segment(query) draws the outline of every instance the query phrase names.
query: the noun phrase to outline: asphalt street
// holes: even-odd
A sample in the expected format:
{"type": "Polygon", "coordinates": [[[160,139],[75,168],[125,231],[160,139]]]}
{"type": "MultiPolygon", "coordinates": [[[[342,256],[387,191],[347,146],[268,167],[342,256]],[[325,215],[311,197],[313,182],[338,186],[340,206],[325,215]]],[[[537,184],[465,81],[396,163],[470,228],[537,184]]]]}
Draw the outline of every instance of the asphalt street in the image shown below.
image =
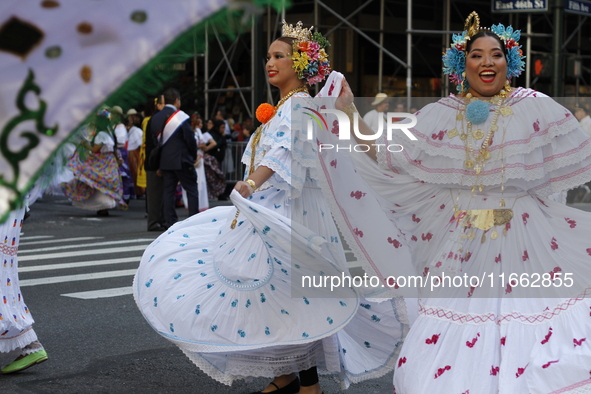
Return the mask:
{"type": "MultiPolygon", "coordinates": [[[[236,383],[231,387],[218,383],[203,373],[175,346],[157,334],[146,322],[135,305],[131,291],[132,278],[144,249],[160,233],[146,232],[145,200],[132,200],[127,211],[112,210],[109,217],[97,217],[95,213],[75,208],[63,197],[51,196],[37,201],[31,208],[31,215],[24,223],[19,250],[19,268],[22,294],[35,320],[34,328],[48,353],[50,360],[19,373],[0,376],[0,392],[5,393],[228,393],[248,393],[262,389],[268,383],[266,379],[255,379],[248,382],[236,383]]],[[[346,393],[354,394],[392,393],[392,375],[354,385],[346,393]]],[[[326,394],[341,392],[340,387],[332,378],[321,377],[322,388],[326,394]]],[[[16,353],[0,354],[0,363],[4,365],[16,357],[16,353]]],[[[188,215],[182,207],[177,210],[181,220],[188,215]]]]}

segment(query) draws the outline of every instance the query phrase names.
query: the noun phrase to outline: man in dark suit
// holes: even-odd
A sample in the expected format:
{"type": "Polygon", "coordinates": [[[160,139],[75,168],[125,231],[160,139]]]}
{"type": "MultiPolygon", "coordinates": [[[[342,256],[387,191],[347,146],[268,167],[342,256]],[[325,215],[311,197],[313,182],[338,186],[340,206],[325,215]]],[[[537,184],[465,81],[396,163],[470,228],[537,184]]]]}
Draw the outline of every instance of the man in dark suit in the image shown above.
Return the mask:
{"type": "Polygon", "coordinates": [[[194,132],[191,128],[188,115],[179,109],[181,104],[178,90],[170,88],[164,92],[165,107],[151,118],[150,130],[156,146],[161,145],[161,154],[159,170],[163,178],[163,208],[165,223],[168,228],[178,221],[175,205],[175,198],[176,188],[179,181],[187,194],[189,215],[198,214],[198,205],[197,177],[194,165],[197,157],[197,146],[194,132]]]}
{"type": "Polygon", "coordinates": [[[162,175],[159,171],[159,164],[155,165],[148,159],[157,143],[156,136],[153,132],[151,127],[152,115],[164,109],[164,98],[161,94],[154,103],[154,108],[149,114],[149,118],[145,131],[145,155],[146,159],[144,163],[144,167],[146,174],[146,194],[147,216],[147,226],[148,231],[157,231],[161,232],[167,229],[164,218],[163,207],[163,182],[162,175]]]}

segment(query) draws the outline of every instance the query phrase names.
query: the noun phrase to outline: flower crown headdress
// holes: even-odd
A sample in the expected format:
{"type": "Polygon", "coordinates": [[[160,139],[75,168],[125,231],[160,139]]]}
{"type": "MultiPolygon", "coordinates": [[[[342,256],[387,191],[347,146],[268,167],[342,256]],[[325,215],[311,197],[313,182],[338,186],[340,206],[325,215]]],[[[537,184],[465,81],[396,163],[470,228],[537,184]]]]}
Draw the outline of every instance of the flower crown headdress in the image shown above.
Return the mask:
{"type": "Polygon", "coordinates": [[[464,30],[461,34],[453,34],[451,46],[446,51],[443,56],[443,72],[449,76],[451,82],[457,85],[458,92],[463,93],[467,91],[469,87],[468,82],[465,77],[466,57],[466,48],[468,40],[481,31],[488,30],[496,34],[500,40],[504,43],[507,66],[507,81],[522,74],[525,66],[524,56],[519,43],[520,35],[520,30],[514,30],[512,26],[505,27],[504,24],[492,25],[490,29],[480,27],[480,18],[474,10],[468,17],[465,22],[464,30]]]}
{"type": "Polygon", "coordinates": [[[295,27],[283,20],[282,33],[282,37],[289,37],[294,39],[292,47],[293,51],[291,59],[293,60],[293,68],[300,79],[305,79],[307,84],[311,85],[323,81],[330,73],[330,63],[328,60],[328,56],[325,51],[326,47],[330,46],[330,42],[318,32],[312,32],[313,26],[309,28],[304,28],[301,21],[297,22],[295,27]]]}

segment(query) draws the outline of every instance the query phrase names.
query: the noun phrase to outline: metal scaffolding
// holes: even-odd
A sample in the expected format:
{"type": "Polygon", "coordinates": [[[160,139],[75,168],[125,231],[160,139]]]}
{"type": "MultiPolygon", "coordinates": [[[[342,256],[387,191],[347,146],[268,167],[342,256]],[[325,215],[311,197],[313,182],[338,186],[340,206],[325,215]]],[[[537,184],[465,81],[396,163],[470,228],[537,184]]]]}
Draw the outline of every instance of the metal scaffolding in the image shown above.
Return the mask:
{"type": "MultiPolygon", "coordinates": [[[[405,70],[406,108],[410,108],[413,95],[413,49],[423,64],[427,62],[425,57],[414,45],[425,37],[441,36],[441,48],[445,48],[451,40],[451,34],[460,32],[452,29],[452,25],[457,26],[464,19],[457,19],[462,12],[458,6],[469,7],[482,7],[486,4],[490,11],[490,0],[479,1],[445,0],[441,1],[442,19],[435,22],[440,23],[441,29],[422,29],[413,27],[413,7],[424,6],[419,0],[373,0],[359,1],[358,7],[344,15],[335,8],[346,9],[341,1],[331,0],[311,0],[297,4],[313,6],[313,22],[316,27],[322,24],[322,28],[326,30],[325,37],[342,30],[346,30],[356,35],[355,39],[363,41],[378,49],[378,90],[382,91],[384,84],[384,64],[386,60],[405,70]],[[406,8],[406,27],[405,31],[397,30],[396,34],[404,34],[406,38],[406,60],[402,59],[390,51],[385,43],[385,34],[395,34],[391,25],[386,29],[386,15],[389,11],[391,20],[393,13],[387,6],[392,5],[406,8]],[[351,21],[355,18],[359,18],[368,7],[379,5],[379,29],[371,29],[360,27],[351,21]],[[336,22],[330,25],[325,22],[329,19],[336,22]],[[371,37],[376,33],[377,39],[371,37]]],[[[240,36],[234,42],[223,44],[215,28],[207,29],[206,45],[203,72],[205,99],[205,113],[209,116],[216,108],[220,94],[228,92],[237,92],[246,111],[247,116],[253,117],[256,103],[263,101],[272,101],[270,86],[263,77],[264,64],[262,55],[264,49],[261,43],[266,41],[267,47],[278,34],[282,21],[285,17],[285,8],[276,13],[269,8],[261,17],[253,16],[250,37],[250,82],[240,84],[233,67],[233,62],[240,36]],[[230,79],[235,87],[212,86],[212,81],[221,75],[222,83],[227,84],[226,80],[230,79]],[[211,46],[215,46],[222,54],[214,60],[210,53],[211,46]],[[214,61],[218,61],[216,65],[210,68],[214,61]],[[248,101],[246,93],[251,93],[248,101]],[[215,103],[210,102],[215,95],[215,103]]],[[[526,56],[530,60],[541,52],[532,50],[533,39],[547,40],[552,39],[552,95],[557,96],[562,95],[563,79],[563,56],[567,54],[575,57],[577,91],[579,95],[579,80],[588,86],[582,75],[582,71],[591,72],[589,68],[583,67],[582,59],[591,57],[582,55],[581,50],[582,41],[581,32],[587,21],[587,16],[578,16],[578,24],[573,27],[565,23],[564,3],[560,0],[549,0],[549,11],[544,14],[512,14],[508,16],[510,23],[518,23],[526,18],[525,27],[516,26],[522,30],[522,42],[526,56]],[[576,54],[568,54],[567,47],[574,38],[578,39],[576,54]],[[549,26],[553,33],[534,31],[540,25],[549,26]],[[567,40],[562,38],[568,34],[567,40]]],[[[539,82],[540,75],[532,75],[532,65],[528,65],[524,74],[525,79],[523,85],[529,87],[539,82]]],[[[432,77],[441,79],[443,77],[439,66],[430,68],[432,77]]],[[[441,95],[449,94],[449,85],[444,80],[441,86],[441,95]]],[[[355,5],[347,4],[352,9],[355,5]]]]}

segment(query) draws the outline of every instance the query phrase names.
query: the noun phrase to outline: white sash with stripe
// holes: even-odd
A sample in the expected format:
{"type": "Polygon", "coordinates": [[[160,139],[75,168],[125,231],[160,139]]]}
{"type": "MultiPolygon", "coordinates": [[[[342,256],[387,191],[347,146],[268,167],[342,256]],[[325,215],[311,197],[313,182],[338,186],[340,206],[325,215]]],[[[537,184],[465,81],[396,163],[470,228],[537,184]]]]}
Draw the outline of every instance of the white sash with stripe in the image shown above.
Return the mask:
{"type": "Polygon", "coordinates": [[[181,110],[178,110],[172,114],[167,120],[163,130],[162,140],[160,146],[163,146],[174,133],[181,125],[185,121],[189,118],[189,115],[181,110]]]}

